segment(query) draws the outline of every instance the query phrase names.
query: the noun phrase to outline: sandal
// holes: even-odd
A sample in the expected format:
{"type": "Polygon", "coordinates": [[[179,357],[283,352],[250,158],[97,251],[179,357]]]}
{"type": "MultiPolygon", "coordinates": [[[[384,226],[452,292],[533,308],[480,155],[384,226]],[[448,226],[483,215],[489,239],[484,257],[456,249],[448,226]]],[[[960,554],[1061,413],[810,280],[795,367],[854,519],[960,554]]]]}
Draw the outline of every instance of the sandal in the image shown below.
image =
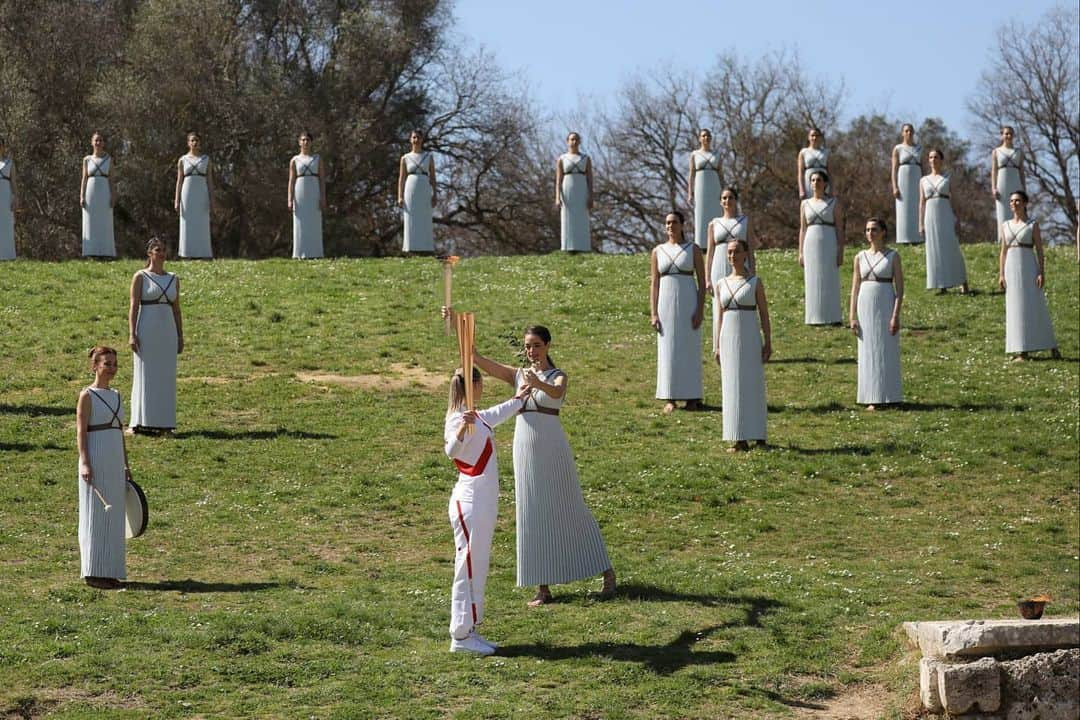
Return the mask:
{"type": "Polygon", "coordinates": [[[550,591],[538,591],[534,598],[527,603],[527,607],[533,608],[552,603],[553,601],[553,597],[550,591]]]}

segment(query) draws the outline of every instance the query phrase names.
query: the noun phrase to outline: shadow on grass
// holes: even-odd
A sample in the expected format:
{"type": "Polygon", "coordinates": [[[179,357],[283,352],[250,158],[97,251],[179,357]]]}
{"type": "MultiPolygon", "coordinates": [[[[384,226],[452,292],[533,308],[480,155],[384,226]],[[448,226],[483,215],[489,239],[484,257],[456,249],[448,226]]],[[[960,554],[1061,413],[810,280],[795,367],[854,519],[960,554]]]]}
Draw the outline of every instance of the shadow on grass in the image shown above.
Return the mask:
{"type": "Polygon", "coordinates": [[[623,583],[618,585],[615,598],[652,602],[686,602],[715,607],[724,606],[744,606],[746,617],[744,622],[727,624],[719,627],[726,627],[732,625],[741,625],[751,627],[761,627],[760,618],[776,609],[787,605],[783,602],[762,596],[739,596],[684,593],[656,586],[636,583],[623,583]]]}
{"type": "Polygon", "coordinates": [[[168,580],[157,582],[147,582],[133,581],[124,583],[124,589],[139,591],[155,591],[188,593],[192,594],[218,592],[252,592],[287,587],[298,587],[292,582],[261,582],[239,583],[208,583],[190,579],[182,580],[168,580]]]}
{"type": "Polygon", "coordinates": [[[688,666],[733,662],[738,658],[735,654],[725,651],[707,651],[695,652],[693,646],[724,626],[718,625],[705,628],[699,631],[686,630],[669,643],[658,645],[641,645],[629,643],[613,643],[605,642],[587,643],[575,646],[554,646],[541,643],[500,646],[496,652],[497,657],[530,657],[548,660],[560,660],[601,657],[617,661],[639,663],[657,675],[669,675],[688,666]]]}
{"type": "Polygon", "coordinates": [[[25,452],[40,450],[70,450],[70,448],[64,448],[54,443],[50,443],[39,445],[28,443],[10,443],[0,442],[0,451],[25,452]]]}
{"type": "Polygon", "coordinates": [[[825,455],[858,456],[868,456],[901,451],[901,447],[895,443],[880,443],[872,445],[849,444],[828,448],[814,448],[779,445],[772,445],[774,449],[790,451],[802,455],[812,456],[825,455]]]}
{"type": "Polygon", "coordinates": [[[817,405],[798,406],[790,405],[768,405],[767,408],[768,413],[802,413],[825,414],[836,412],[844,411],[852,409],[852,406],[846,406],[836,401],[817,405]]]}
{"type": "Polygon", "coordinates": [[[274,430],[254,430],[234,431],[221,429],[209,430],[195,430],[176,433],[172,436],[176,439],[184,439],[196,437],[219,440],[263,440],[287,438],[294,439],[328,440],[337,439],[336,435],[293,430],[279,428],[274,430]]]}
{"type": "Polygon", "coordinates": [[[778,364],[816,364],[845,365],[856,364],[857,360],[855,357],[846,357],[829,360],[814,357],[804,356],[803,357],[781,358],[773,358],[768,361],[767,365],[778,364]]]}
{"type": "Polygon", "coordinates": [[[960,403],[956,404],[940,403],[905,402],[892,408],[885,406],[878,408],[887,412],[892,410],[922,412],[944,410],[958,410],[975,412],[990,411],[1024,412],[1029,408],[1023,404],[994,402],[978,403],[960,403]]]}
{"type": "Polygon", "coordinates": [[[35,416],[64,416],[66,415],[75,416],[75,411],[74,407],[62,407],[30,404],[28,405],[13,405],[4,403],[0,403],[0,414],[9,414],[35,416]]]}

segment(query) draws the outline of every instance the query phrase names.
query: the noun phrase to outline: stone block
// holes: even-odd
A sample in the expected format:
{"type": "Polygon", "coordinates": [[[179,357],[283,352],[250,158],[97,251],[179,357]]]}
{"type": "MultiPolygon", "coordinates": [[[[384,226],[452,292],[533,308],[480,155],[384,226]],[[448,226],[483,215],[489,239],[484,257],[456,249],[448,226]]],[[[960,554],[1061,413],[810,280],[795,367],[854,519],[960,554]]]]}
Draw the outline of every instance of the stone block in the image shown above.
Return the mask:
{"type": "Polygon", "coordinates": [[[1000,663],[1002,691],[1007,720],[1076,720],[1080,715],[1080,648],[1031,655],[1020,659],[1000,663]]]}
{"type": "Polygon", "coordinates": [[[1004,654],[1027,654],[1080,647],[1080,618],[1056,618],[1039,620],[986,620],[919,622],[904,623],[904,628],[911,642],[920,648],[924,656],[943,660],[966,659],[1004,654]]]}
{"type": "Polygon", "coordinates": [[[920,699],[924,708],[930,711],[940,713],[943,709],[938,688],[937,678],[938,668],[940,661],[925,657],[920,660],[920,699]]]}
{"type": "Polygon", "coordinates": [[[993,713],[999,709],[1001,702],[1000,670],[997,661],[991,658],[982,658],[976,661],[959,664],[940,664],[937,669],[938,689],[942,706],[949,714],[958,715],[978,710],[985,713],[993,713]]]}

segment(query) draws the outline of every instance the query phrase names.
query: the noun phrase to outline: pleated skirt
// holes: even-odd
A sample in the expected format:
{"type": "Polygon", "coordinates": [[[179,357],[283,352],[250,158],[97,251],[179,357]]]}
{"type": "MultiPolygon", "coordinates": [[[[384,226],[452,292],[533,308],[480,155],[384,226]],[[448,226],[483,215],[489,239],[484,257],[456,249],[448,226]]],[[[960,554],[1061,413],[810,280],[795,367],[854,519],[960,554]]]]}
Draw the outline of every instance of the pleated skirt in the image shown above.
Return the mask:
{"type": "Polygon", "coordinates": [[[516,420],[513,450],[516,499],[517,559],[517,586],[560,584],[594,576],[612,567],[597,523],[584,501],[572,452],[558,417],[533,412],[519,415],[516,420]]]}
{"type": "Polygon", "coordinates": [[[761,333],[756,310],[731,310],[724,313],[719,342],[721,359],[722,409],[723,440],[730,441],[767,440],[766,425],[767,413],[761,333]]]}
{"type": "Polygon", "coordinates": [[[87,433],[87,440],[94,485],[112,506],[107,513],[90,485],[79,477],[79,518],[78,533],[81,561],[81,577],[126,578],[125,537],[125,510],[126,482],[124,470],[123,435],[118,428],[87,433]]]}
{"type": "Polygon", "coordinates": [[[918,220],[920,189],[920,168],[916,165],[901,165],[897,172],[897,184],[901,194],[901,198],[895,201],[896,220],[896,243],[901,244],[921,244],[923,239],[918,230],[918,220]]]}
{"type": "Polygon", "coordinates": [[[563,175],[562,188],[561,227],[561,247],[562,251],[591,252],[590,222],[587,204],[588,196],[588,183],[585,175],[578,173],[567,173],[563,175]]]}
{"type": "Polygon", "coordinates": [[[944,289],[964,285],[967,281],[966,268],[955,229],[955,217],[949,200],[945,198],[931,198],[926,201],[925,221],[927,289],[944,289]]]}
{"type": "Polygon", "coordinates": [[[320,181],[316,175],[296,177],[294,189],[293,258],[301,259],[323,258],[324,254],[322,230],[322,215],[320,205],[320,181]]]}
{"type": "Polygon", "coordinates": [[[1013,217],[1009,202],[1009,196],[1014,192],[1023,189],[1021,185],[1019,169],[1011,167],[999,167],[997,172],[996,183],[999,197],[995,201],[995,207],[997,227],[1013,217]]]}
{"type": "Polygon", "coordinates": [[[836,260],[837,244],[835,227],[821,225],[811,225],[807,228],[804,243],[804,249],[805,323],[810,325],[833,324],[841,322],[839,267],[836,260]]]}
{"type": "Polygon", "coordinates": [[[432,188],[427,175],[410,174],[406,179],[403,194],[404,203],[403,214],[403,252],[434,252],[432,194],[432,188]]]}
{"type": "Polygon", "coordinates": [[[96,257],[116,257],[113,217],[113,210],[110,206],[111,192],[107,178],[103,177],[87,177],[85,195],[86,207],[82,209],[82,255],[96,257]]]}
{"type": "Polygon", "coordinates": [[[176,428],[178,338],[171,306],[166,305],[142,305],[136,326],[140,345],[139,352],[133,354],[133,375],[130,408],[130,427],[171,430],[176,428]]]}
{"type": "Polygon", "coordinates": [[[858,359],[857,404],[882,404],[899,403],[903,401],[900,364],[899,334],[893,335],[888,331],[895,300],[895,293],[892,283],[870,282],[863,281],[860,285],[857,301],[857,314],[860,330],[857,341],[858,359]]]}
{"type": "Polygon", "coordinates": [[[694,239],[696,243],[703,251],[707,250],[708,243],[707,232],[709,223],[714,219],[723,215],[723,211],[720,201],[721,190],[719,176],[715,170],[702,170],[694,173],[694,239]]]}
{"type": "Polygon", "coordinates": [[[700,325],[696,330],[692,326],[692,317],[697,307],[697,284],[693,275],[663,275],[660,280],[657,308],[662,332],[657,334],[657,375],[656,398],[666,400],[681,400],[702,399],[703,389],[700,325]]]}
{"type": "Polygon", "coordinates": [[[1057,348],[1057,343],[1044,291],[1035,284],[1038,268],[1034,250],[1029,248],[1015,248],[1007,250],[1004,271],[1006,283],[1006,353],[1029,352],[1057,348]]]}
{"type": "Polygon", "coordinates": [[[206,178],[199,176],[189,176],[184,178],[181,191],[180,225],[178,255],[182,258],[196,258],[207,259],[212,258],[210,227],[209,194],[206,178]]]}

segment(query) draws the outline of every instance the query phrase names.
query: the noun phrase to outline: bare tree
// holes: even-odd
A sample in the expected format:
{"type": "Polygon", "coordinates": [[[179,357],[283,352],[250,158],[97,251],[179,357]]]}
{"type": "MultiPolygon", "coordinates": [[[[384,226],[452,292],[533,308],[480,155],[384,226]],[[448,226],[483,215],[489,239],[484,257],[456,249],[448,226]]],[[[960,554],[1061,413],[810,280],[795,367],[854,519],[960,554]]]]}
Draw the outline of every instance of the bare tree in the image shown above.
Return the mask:
{"type": "Polygon", "coordinates": [[[1080,24],[1080,10],[1073,4],[1054,7],[1032,25],[1013,23],[1000,27],[996,35],[990,66],[983,74],[975,94],[969,101],[969,109],[977,119],[975,125],[987,142],[983,148],[988,154],[1002,125],[1013,125],[1026,154],[1025,167],[1027,177],[1035,181],[1037,191],[1033,200],[1042,205],[1046,214],[1042,220],[1045,232],[1068,241],[1076,234],[1078,218],[1075,198],[1080,187],[1080,45],[1076,29],[1080,24]]]}

